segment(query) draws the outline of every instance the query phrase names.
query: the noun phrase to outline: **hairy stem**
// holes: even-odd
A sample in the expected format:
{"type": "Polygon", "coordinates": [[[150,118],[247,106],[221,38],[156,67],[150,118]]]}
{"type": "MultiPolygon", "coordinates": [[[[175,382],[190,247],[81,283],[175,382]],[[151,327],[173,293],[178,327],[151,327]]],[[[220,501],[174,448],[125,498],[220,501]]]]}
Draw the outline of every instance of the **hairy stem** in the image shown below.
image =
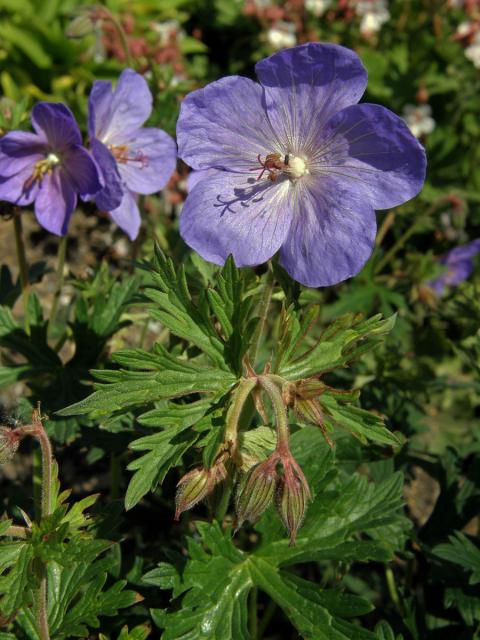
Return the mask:
{"type": "MultiPolygon", "coordinates": [[[[47,594],[47,588],[48,590],[46,574],[41,579],[40,586],[36,595],[35,610],[36,608],[36,616],[39,634],[41,640],[50,640],[50,635],[48,621],[47,594]]],[[[43,567],[43,571],[45,572],[45,567],[43,567]]]]}
{"type": "Polygon", "coordinates": [[[15,208],[13,219],[15,239],[19,271],[19,277],[22,291],[22,295],[24,310],[24,314],[25,332],[30,333],[28,308],[29,294],[28,268],[27,264],[21,217],[20,209],[15,208]]]}
{"type": "Polygon", "coordinates": [[[274,411],[276,423],[277,437],[277,451],[280,453],[286,453],[289,449],[289,431],[287,411],[279,388],[268,375],[263,376],[259,376],[258,381],[269,397],[274,411]]]}
{"type": "MultiPolygon", "coordinates": [[[[52,500],[53,494],[53,459],[51,443],[43,426],[41,417],[40,406],[34,411],[32,417],[32,423],[22,428],[24,435],[30,435],[34,437],[39,441],[41,452],[42,465],[41,478],[41,503],[40,518],[43,519],[51,515],[53,508],[52,500]]],[[[35,597],[35,611],[37,624],[39,635],[41,640],[50,640],[48,620],[48,606],[47,597],[48,589],[46,564],[42,563],[40,570],[40,584],[35,597]]]]}
{"type": "Polygon", "coordinates": [[[253,377],[251,378],[241,378],[237,387],[231,396],[233,398],[228,410],[226,419],[225,442],[230,444],[229,445],[232,455],[235,453],[237,441],[238,425],[243,408],[247,399],[257,383],[257,379],[253,377]]]}
{"type": "Polygon", "coordinates": [[[51,309],[49,319],[49,326],[53,325],[58,308],[59,301],[64,282],[64,272],[67,243],[67,236],[65,236],[60,239],[58,250],[57,275],[57,287],[51,309]]]}
{"type": "Polygon", "coordinates": [[[268,270],[266,274],[265,279],[262,296],[258,304],[258,308],[259,319],[252,339],[252,343],[250,349],[250,361],[254,368],[259,349],[262,339],[266,323],[271,300],[274,286],[273,268],[271,262],[268,262],[268,270]]]}

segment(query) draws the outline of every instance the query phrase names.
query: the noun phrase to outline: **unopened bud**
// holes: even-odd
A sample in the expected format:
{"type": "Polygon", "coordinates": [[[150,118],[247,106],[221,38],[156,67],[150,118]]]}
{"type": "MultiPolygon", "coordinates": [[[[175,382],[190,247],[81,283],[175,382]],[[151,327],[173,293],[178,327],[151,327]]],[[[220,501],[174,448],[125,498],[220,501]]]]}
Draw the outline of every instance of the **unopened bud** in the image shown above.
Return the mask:
{"type": "Polygon", "coordinates": [[[209,469],[201,468],[194,469],[181,478],[177,485],[175,520],[178,520],[181,513],[190,509],[209,495],[217,484],[226,479],[227,473],[225,465],[221,462],[209,469]]]}
{"type": "Polygon", "coordinates": [[[4,426],[0,426],[0,464],[4,464],[10,461],[15,454],[18,448],[20,440],[20,436],[17,431],[4,426]]]}
{"type": "Polygon", "coordinates": [[[311,498],[310,490],[306,479],[301,469],[291,456],[282,460],[283,466],[283,474],[278,483],[276,498],[276,504],[277,510],[284,525],[288,530],[290,537],[290,545],[294,546],[297,533],[303,522],[308,502],[311,498]]]}
{"type": "Polygon", "coordinates": [[[81,7],[75,12],[76,14],[69,23],[66,29],[65,34],[67,38],[81,38],[94,32],[97,19],[95,9],[87,7],[81,7]]]}
{"type": "Polygon", "coordinates": [[[276,473],[276,460],[271,457],[261,463],[256,465],[249,470],[244,480],[238,489],[236,499],[237,528],[241,527],[244,521],[255,522],[270,504],[274,495],[277,474],[276,473]]]}

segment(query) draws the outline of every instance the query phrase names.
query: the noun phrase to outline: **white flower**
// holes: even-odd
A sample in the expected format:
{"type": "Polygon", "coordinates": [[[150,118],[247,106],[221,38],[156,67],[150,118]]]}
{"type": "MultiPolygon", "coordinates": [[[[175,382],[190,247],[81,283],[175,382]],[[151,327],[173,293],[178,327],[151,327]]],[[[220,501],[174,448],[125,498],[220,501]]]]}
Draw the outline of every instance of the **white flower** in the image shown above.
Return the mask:
{"type": "Polygon", "coordinates": [[[279,21],[275,26],[268,30],[267,35],[267,39],[270,45],[275,49],[281,49],[295,46],[297,42],[296,32],[294,23],[279,21]]]}
{"type": "Polygon", "coordinates": [[[357,15],[361,17],[360,31],[363,35],[367,35],[378,32],[383,24],[390,18],[390,14],[388,8],[387,0],[357,0],[355,7],[357,15]]]}
{"type": "Polygon", "coordinates": [[[422,105],[406,105],[403,110],[403,118],[414,136],[419,138],[423,135],[431,133],[435,127],[435,121],[431,116],[431,107],[427,104],[422,105]]]}
{"type": "Polygon", "coordinates": [[[332,0],[305,0],[305,8],[316,16],[319,17],[323,15],[327,9],[331,6],[332,0]]]}
{"type": "Polygon", "coordinates": [[[472,42],[465,50],[465,56],[473,63],[476,68],[480,68],[480,32],[477,32],[472,42]]]}
{"type": "Polygon", "coordinates": [[[459,24],[456,31],[456,35],[460,38],[467,36],[470,34],[472,27],[472,23],[467,21],[466,21],[459,24]]]}

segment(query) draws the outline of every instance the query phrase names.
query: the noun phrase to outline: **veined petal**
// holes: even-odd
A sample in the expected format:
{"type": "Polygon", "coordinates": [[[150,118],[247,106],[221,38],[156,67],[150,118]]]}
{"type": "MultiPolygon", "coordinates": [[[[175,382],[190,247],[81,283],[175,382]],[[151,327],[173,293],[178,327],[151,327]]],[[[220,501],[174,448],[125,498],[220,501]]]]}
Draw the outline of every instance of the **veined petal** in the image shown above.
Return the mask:
{"type": "Polygon", "coordinates": [[[15,175],[26,168],[33,165],[44,157],[45,151],[45,144],[42,138],[36,134],[22,131],[15,131],[7,134],[0,139],[0,177],[3,178],[15,175]]]}
{"type": "Polygon", "coordinates": [[[95,194],[95,201],[98,208],[103,211],[111,211],[119,206],[123,198],[124,188],[118,170],[117,163],[112,154],[105,145],[95,138],[92,138],[90,142],[93,155],[101,175],[103,187],[99,192],[95,194]]]}
{"type": "Polygon", "coordinates": [[[217,175],[219,170],[213,169],[195,170],[190,172],[187,178],[187,188],[189,194],[192,191],[196,184],[202,180],[217,175]]]}
{"type": "Polygon", "coordinates": [[[88,133],[91,140],[99,135],[103,135],[107,128],[109,123],[109,114],[113,95],[112,84],[110,81],[102,80],[98,80],[93,83],[88,100],[88,133]]]}
{"type": "Polygon", "coordinates": [[[309,287],[330,286],[338,283],[357,274],[371,254],[374,244],[376,232],[376,222],[375,213],[371,205],[363,199],[357,198],[342,186],[341,180],[312,177],[308,185],[296,183],[299,189],[295,203],[295,212],[288,236],[280,251],[280,262],[292,278],[309,287]]]}
{"type": "Polygon", "coordinates": [[[283,152],[277,137],[273,131],[262,104],[263,92],[259,84],[241,76],[229,76],[211,83],[202,89],[192,92],[183,100],[177,126],[177,138],[180,157],[194,169],[203,169],[215,167],[233,171],[245,171],[257,167],[261,169],[256,156],[274,152],[283,152]]]}
{"type": "Polygon", "coordinates": [[[135,196],[127,189],[125,189],[122,200],[119,207],[108,213],[114,221],[128,236],[133,241],[137,236],[141,225],[141,219],[135,196]]]}
{"type": "Polygon", "coordinates": [[[38,190],[37,182],[30,181],[34,171],[35,163],[44,158],[45,143],[38,135],[27,132],[10,132],[0,139],[0,199],[22,206],[30,204],[35,198],[38,190]]]}
{"type": "Polygon", "coordinates": [[[198,182],[188,196],[180,216],[180,232],[185,242],[205,259],[216,264],[223,264],[227,257],[232,253],[237,266],[245,266],[261,264],[273,256],[285,240],[291,224],[293,212],[293,204],[291,198],[291,185],[289,181],[280,179],[274,183],[267,180],[260,183],[251,178],[230,172],[218,171],[216,175],[198,182]]]}
{"type": "Polygon", "coordinates": [[[53,103],[41,102],[34,105],[31,114],[32,125],[38,135],[44,138],[54,150],[60,151],[71,145],[77,144],[81,146],[82,142],[81,133],[74,117],[70,110],[63,103],[53,103]]]}
{"type": "Polygon", "coordinates": [[[176,145],[172,137],[162,130],[154,128],[145,128],[136,132],[134,138],[130,141],[125,141],[127,161],[118,163],[119,172],[129,189],[135,193],[150,194],[157,192],[165,186],[170,178],[176,166],[176,145]]]}
{"type": "Polygon", "coordinates": [[[139,129],[151,114],[153,98],[146,81],[142,76],[131,69],[127,69],[122,72],[117,82],[115,90],[111,92],[111,84],[104,81],[95,81],[89,99],[89,127],[90,133],[106,144],[121,144],[138,129],[139,129]]]}
{"type": "Polygon", "coordinates": [[[326,122],[337,112],[352,104],[356,104],[365,91],[367,83],[367,73],[360,59],[355,52],[341,46],[333,44],[310,43],[281,51],[257,63],[255,68],[258,78],[264,89],[264,103],[270,120],[274,129],[280,137],[287,151],[294,154],[303,153],[310,155],[310,150],[316,136],[326,122]]]}
{"type": "Polygon", "coordinates": [[[0,199],[21,206],[25,206],[31,204],[36,198],[38,191],[38,181],[30,181],[33,171],[33,165],[27,166],[14,175],[4,177],[0,175],[0,199]]]}
{"type": "Polygon", "coordinates": [[[62,170],[68,174],[70,182],[81,196],[87,196],[96,194],[102,188],[97,167],[89,152],[81,146],[75,145],[65,152],[62,159],[62,170]]]}
{"type": "Polygon", "coordinates": [[[62,174],[61,170],[54,170],[51,175],[47,175],[42,181],[35,202],[35,212],[38,222],[47,230],[57,235],[62,236],[66,235],[71,216],[76,207],[77,199],[76,191],[66,175],[62,174]]]}
{"type": "Polygon", "coordinates": [[[348,107],[333,116],[326,126],[321,139],[317,143],[317,151],[310,164],[312,172],[338,177],[359,197],[365,197],[375,209],[383,209],[396,206],[405,202],[417,195],[424,183],[426,168],[426,158],[424,149],[412,134],[403,120],[387,109],[379,105],[369,104],[361,104],[348,107]]]}

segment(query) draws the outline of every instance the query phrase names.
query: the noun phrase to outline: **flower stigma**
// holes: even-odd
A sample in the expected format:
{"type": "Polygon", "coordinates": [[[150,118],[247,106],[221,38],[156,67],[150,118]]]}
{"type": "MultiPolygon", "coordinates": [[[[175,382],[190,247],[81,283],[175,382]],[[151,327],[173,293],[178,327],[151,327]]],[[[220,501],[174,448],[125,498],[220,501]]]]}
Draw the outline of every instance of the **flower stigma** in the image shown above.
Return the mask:
{"type": "Polygon", "coordinates": [[[289,155],[288,172],[293,179],[297,179],[309,174],[310,172],[307,166],[307,162],[302,158],[297,156],[289,155]]]}

